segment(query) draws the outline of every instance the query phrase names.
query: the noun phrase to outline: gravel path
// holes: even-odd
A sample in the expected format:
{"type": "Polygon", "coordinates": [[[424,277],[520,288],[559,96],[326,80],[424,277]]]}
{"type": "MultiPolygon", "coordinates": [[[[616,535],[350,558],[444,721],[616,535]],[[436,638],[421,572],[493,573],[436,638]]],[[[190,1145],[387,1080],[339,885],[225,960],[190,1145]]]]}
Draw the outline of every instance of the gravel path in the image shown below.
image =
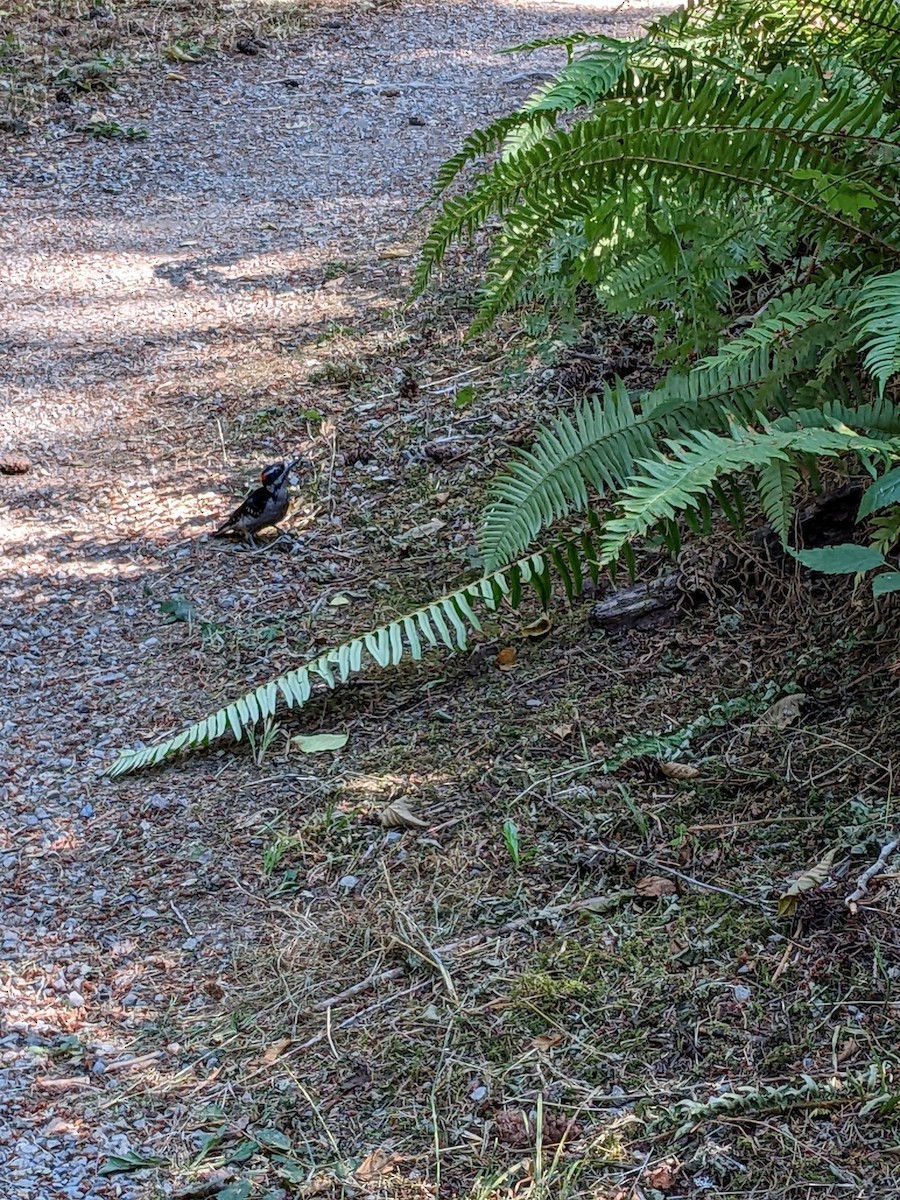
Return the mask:
{"type": "Polygon", "coordinates": [[[3,734],[0,839],[3,915],[0,1008],[0,1192],[27,1200],[143,1194],[140,1174],[97,1175],[109,1155],[162,1153],[218,1065],[218,1052],[187,1036],[193,1023],[201,1030],[229,985],[233,931],[247,918],[222,858],[213,859],[198,838],[197,809],[234,788],[234,774],[181,769],[112,785],[98,774],[117,748],[203,710],[203,667],[149,605],[144,589],[189,586],[208,612],[250,613],[266,593],[300,606],[315,601],[315,582],[272,556],[215,555],[201,534],[260,463],[282,455],[278,439],[253,417],[267,403],[290,413],[315,403],[309,360],[293,350],[360,312],[392,311],[404,271],[389,255],[414,243],[421,225],[413,217],[435,168],[466,132],[524,98],[552,57],[496,61],[495,47],[584,26],[624,33],[647,14],[639,7],[450,3],[326,19],[301,43],[184,68],[184,79],[144,78],[103,103],[107,116],[150,129],[146,143],[86,142],[59,129],[45,143],[7,154],[0,182],[0,227],[5,283],[0,301],[5,383],[0,422],[0,452],[29,457],[29,473],[1,478],[3,734]]]}

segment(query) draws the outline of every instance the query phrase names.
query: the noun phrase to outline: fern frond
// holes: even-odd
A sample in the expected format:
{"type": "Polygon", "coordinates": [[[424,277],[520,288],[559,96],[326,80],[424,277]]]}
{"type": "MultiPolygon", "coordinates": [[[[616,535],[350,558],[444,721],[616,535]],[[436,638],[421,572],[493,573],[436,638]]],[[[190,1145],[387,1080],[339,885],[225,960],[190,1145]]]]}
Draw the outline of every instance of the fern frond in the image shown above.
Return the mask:
{"type": "Polygon", "coordinates": [[[716,355],[707,357],[703,364],[709,367],[727,367],[745,359],[754,357],[760,349],[770,350],[776,345],[788,341],[801,331],[812,325],[825,323],[833,317],[835,311],[816,306],[803,310],[783,310],[771,317],[764,317],[756,322],[742,335],[727,342],[720,347],[716,355]]]}
{"type": "MultiPolygon", "coordinates": [[[[515,608],[520,604],[525,584],[533,586],[544,603],[549,594],[552,559],[536,553],[446,595],[409,614],[326,651],[304,665],[254,689],[171,738],[147,748],[124,751],[108,770],[113,777],[158,764],[178,751],[206,745],[230,732],[239,741],[244,730],[275,713],[280,697],[288,707],[301,708],[322,685],[331,690],[371,664],[381,668],[396,666],[406,659],[420,661],[427,649],[442,646],[453,652],[466,649],[471,632],[482,630],[477,608],[495,612],[505,600],[515,608]]],[[[571,583],[571,564],[565,566],[571,583]]]]}
{"type": "Polygon", "coordinates": [[[522,113],[551,112],[572,112],[581,107],[590,107],[603,97],[607,96],[624,76],[637,51],[637,45],[609,39],[599,46],[569,62],[552,81],[544,85],[529,97],[522,107],[522,113]]]}
{"type": "MultiPolygon", "coordinates": [[[[540,433],[533,449],[521,455],[496,479],[482,522],[480,542],[486,565],[490,570],[524,553],[544,528],[568,514],[590,508],[589,488],[599,497],[628,483],[639,460],[650,456],[663,433],[674,437],[689,429],[726,430],[733,421],[750,423],[764,405],[768,390],[778,387],[784,408],[803,400],[784,373],[777,373],[766,345],[742,360],[724,361],[706,360],[686,374],[671,372],[657,389],[632,400],[620,380],[600,397],[592,397],[577,406],[573,418],[562,416],[540,433]]],[[[889,428],[891,415],[883,406],[876,412],[838,404],[822,409],[818,393],[809,399],[820,407],[812,409],[805,426],[797,408],[784,422],[786,432],[801,427],[830,429],[837,421],[852,421],[861,427],[882,433],[900,432],[900,414],[895,422],[899,429],[889,428]]]]}
{"type": "Polygon", "coordinates": [[[895,249],[888,240],[897,228],[869,228],[865,214],[849,217],[807,183],[807,171],[836,182],[849,177],[848,167],[828,150],[829,139],[839,137],[843,142],[868,139],[883,118],[877,97],[856,101],[844,92],[826,98],[809,85],[798,91],[795,83],[743,99],[723,93],[717,81],[709,80],[685,100],[657,102],[649,98],[636,108],[610,100],[597,115],[568,130],[555,131],[526,152],[492,167],[466,196],[449,199],[426,239],[416,281],[420,291],[454,239],[470,235],[493,213],[506,219],[493,256],[480,314],[472,329],[476,333],[515,298],[552,233],[567,221],[589,218],[606,194],[619,197],[621,223],[647,191],[661,193],[689,179],[700,201],[714,188],[717,196],[760,190],[773,195],[792,213],[817,219],[823,229],[835,224],[878,246],[895,249]]]}
{"type": "Polygon", "coordinates": [[[622,484],[631,474],[637,459],[650,453],[654,445],[654,430],[660,425],[656,418],[639,414],[620,380],[614,390],[605,386],[603,397],[592,397],[579,405],[572,419],[562,416],[541,432],[532,451],[523,454],[495,481],[482,526],[480,547],[489,570],[522,553],[543,528],[573,509],[588,509],[590,487],[599,495],[622,484]]]}
{"type": "Polygon", "coordinates": [[[754,468],[760,471],[774,462],[789,460],[792,454],[807,454],[822,457],[836,457],[851,450],[865,456],[874,455],[888,458],[898,444],[866,437],[847,427],[819,428],[800,428],[790,432],[770,427],[757,431],[735,425],[728,437],[698,430],[681,439],[668,439],[669,456],[660,455],[639,464],[640,474],[621,493],[621,515],[606,524],[601,540],[602,562],[616,562],[625,545],[642,536],[654,527],[673,520],[689,508],[693,508],[720,477],[754,468]]]}
{"type": "Polygon", "coordinates": [[[887,514],[880,514],[872,520],[870,528],[870,543],[872,547],[883,555],[890,553],[900,540],[900,508],[896,508],[887,514]]]}
{"type": "Polygon", "coordinates": [[[794,513],[793,495],[800,477],[799,468],[793,460],[779,458],[768,463],[760,470],[757,482],[757,490],[763,511],[771,527],[783,544],[787,544],[794,513]]]}
{"type": "Polygon", "coordinates": [[[882,397],[890,379],[900,371],[900,271],[877,276],[866,281],[860,289],[854,312],[857,323],[857,335],[863,347],[866,368],[876,380],[882,397]]]}

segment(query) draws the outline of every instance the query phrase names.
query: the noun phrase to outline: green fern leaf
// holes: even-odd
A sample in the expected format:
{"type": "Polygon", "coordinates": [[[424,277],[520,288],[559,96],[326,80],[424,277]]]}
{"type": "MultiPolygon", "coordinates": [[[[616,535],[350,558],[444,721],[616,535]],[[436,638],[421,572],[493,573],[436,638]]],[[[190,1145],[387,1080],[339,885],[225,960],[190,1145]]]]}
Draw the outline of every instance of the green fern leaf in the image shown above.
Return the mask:
{"type": "Polygon", "coordinates": [[[602,398],[592,397],[579,406],[573,418],[559,417],[553,426],[541,433],[533,450],[525,454],[494,482],[491,501],[482,520],[481,549],[489,570],[522,553],[542,529],[571,510],[588,508],[589,486],[599,495],[620,485],[631,474],[635,461],[651,451],[657,419],[638,414],[621,380],[614,389],[605,388],[602,398]]]}
{"type": "Polygon", "coordinates": [[[706,431],[696,431],[681,439],[667,439],[670,455],[642,461],[639,466],[642,473],[622,492],[621,515],[607,523],[601,542],[603,562],[616,562],[624,545],[645,534],[652,528],[672,521],[706,492],[719,477],[753,468],[762,469],[777,461],[787,461],[793,452],[832,457],[851,451],[890,455],[894,448],[891,444],[862,436],[849,428],[806,428],[788,432],[770,427],[760,432],[734,425],[729,438],[706,431]]]}
{"type": "Polygon", "coordinates": [[[780,458],[772,461],[764,466],[760,472],[757,482],[757,489],[763,511],[772,529],[778,536],[782,544],[786,546],[794,514],[793,495],[799,479],[799,471],[793,460],[780,458]]]}
{"type": "Polygon", "coordinates": [[[900,271],[891,274],[878,276],[867,281],[860,290],[855,309],[857,324],[857,335],[863,347],[866,367],[878,384],[882,396],[890,379],[900,371],[900,271]]]}
{"type": "Polygon", "coordinates": [[[330,690],[364,668],[367,658],[379,667],[396,666],[408,655],[414,662],[422,658],[423,648],[420,633],[432,648],[440,643],[453,652],[467,649],[470,631],[482,629],[474,604],[482,604],[494,611],[505,596],[515,606],[522,598],[522,583],[531,584],[543,604],[549,598],[551,557],[536,553],[443,597],[410,614],[321,654],[304,666],[288,672],[242,696],[220,710],[157,745],[122,753],[108,771],[114,777],[162,762],[179,751],[207,744],[229,732],[240,741],[243,731],[274,712],[278,692],[289,707],[302,707],[312,695],[311,672],[330,690]],[[331,665],[338,667],[337,679],[331,665]]]}

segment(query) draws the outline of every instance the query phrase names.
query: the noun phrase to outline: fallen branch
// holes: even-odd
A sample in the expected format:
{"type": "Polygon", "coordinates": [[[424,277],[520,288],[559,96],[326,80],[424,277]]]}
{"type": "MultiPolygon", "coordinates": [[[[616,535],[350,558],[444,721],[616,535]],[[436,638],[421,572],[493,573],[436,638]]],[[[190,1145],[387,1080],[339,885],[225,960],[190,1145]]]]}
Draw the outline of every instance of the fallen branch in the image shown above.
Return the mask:
{"type": "Polygon", "coordinates": [[[888,860],[900,843],[900,836],[894,838],[883,846],[877,859],[858,879],[856,889],[845,900],[845,905],[855,911],[857,904],[868,893],[868,885],[872,878],[880,872],[886,864],[888,860]]]}
{"type": "Polygon", "coordinates": [[[138,1057],[116,1060],[109,1062],[105,1064],[105,1073],[107,1074],[121,1071],[126,1071],[148,1065],[162,1057],[162,1051],[155,1051],[138,1057]]]}

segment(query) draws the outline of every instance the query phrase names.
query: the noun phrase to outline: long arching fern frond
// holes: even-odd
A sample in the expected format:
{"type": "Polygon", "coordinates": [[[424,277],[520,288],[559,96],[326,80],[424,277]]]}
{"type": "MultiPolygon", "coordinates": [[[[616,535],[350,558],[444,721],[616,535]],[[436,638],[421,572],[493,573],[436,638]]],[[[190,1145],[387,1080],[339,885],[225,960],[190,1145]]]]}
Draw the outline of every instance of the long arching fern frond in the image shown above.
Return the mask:
{"type": "Polygon", "coordinates": [[[534,554],[448,594],[403,617],[328,650],[307,663],[256,688],[171,738],[149,747],[123,752],[109,770],[113,777],[158,764],[179,750],[206,745],[230,732],[239,741],[243,730],[274,714],[280,699],[289,707],[303,707],[317,688],[333,688],[368,666],[385,667],[397,665],[405,659],[420,661],[427,649],[442,646],[451,651],[465,650],[472,632],[482,629],[476,610],[480,606],[493,613],[506,599],[514,608],[520,603],[523,586],[531,584],[544,601],[548,598],[551,585],[548,575],[551,560],[539,554],[534,554]]]}

